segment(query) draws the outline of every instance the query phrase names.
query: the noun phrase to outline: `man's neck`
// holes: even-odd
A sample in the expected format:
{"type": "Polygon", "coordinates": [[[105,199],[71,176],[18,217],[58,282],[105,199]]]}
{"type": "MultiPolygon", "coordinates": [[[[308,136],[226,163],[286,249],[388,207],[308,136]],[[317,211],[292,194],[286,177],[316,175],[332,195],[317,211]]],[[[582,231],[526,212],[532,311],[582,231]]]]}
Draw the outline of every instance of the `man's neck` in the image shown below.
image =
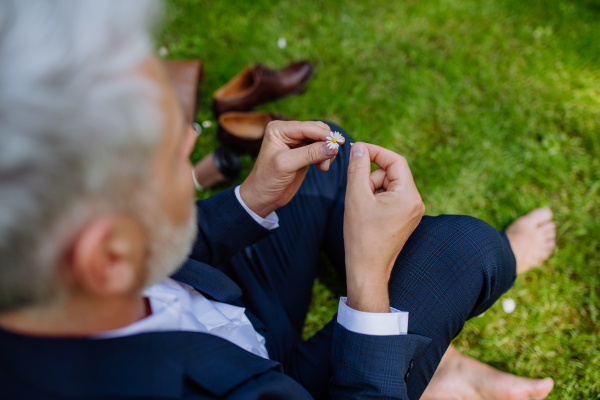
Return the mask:
{"type": "Polygon", "coordinates": [[[65,337],[88,337],[93,336],[101,332],[125,327],[150,315],[151,311],[148,300],[140,295],[135,297],[108,299],[80,299],[66,303],[54,303],[49,305],[26,308],[0,314],[0,328],[22,334],[38,336],[65,337]]]}

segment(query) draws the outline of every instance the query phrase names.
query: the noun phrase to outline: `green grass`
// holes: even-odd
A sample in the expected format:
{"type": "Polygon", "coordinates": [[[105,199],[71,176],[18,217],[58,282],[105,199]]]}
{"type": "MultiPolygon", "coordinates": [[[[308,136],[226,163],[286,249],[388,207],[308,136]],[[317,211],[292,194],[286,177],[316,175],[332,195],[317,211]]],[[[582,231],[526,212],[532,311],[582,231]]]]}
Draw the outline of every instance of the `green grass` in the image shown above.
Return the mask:
{"type": "MultiPolygon", "coordinates": [[[[324,118],[343,125],[357,140],[367,141],[395,150],[407,157],[429,214],[454,213],[474,215],[500,229],[534,207],[549,206],[554,210],[558,229],[558,248],[544,267],[524,275],[506,295],[516,300],[517,311],[506,315],[498,303],[482,317],[469,322],[455,343],[461,351],[503,370],[529,377],[552,376],[557,383],[550,399],[600,399],[600,159],[600,1],[596,0],[411,0],[236,1],[173,0],[168,3],[166,19],[158,33],[159,44],[169,48],[169,58],[202,58],[205,62],[206,81],[203,91],[204,105],[198,117],[215,121],[210,112],[211,93],[245,66],[258,61],[277,68],[297,59],[310,59],[319,70],[304,94],[273,103],[264,108],[300,119],[324,118]],[[288,48],[278,49],[277,38],[286,37],[288,48]]],[[[338,302],[327,282],[330,276],[324,272],[317,283],[305,333],[309,336],[332,317],[338,302]]],[[[199,159],[217,145],[214,125],[200,136],[193,158],[199,159]]],[[[250,170],[253,159],[244,157],[244,174],[250,170]]],[[[201,194],[208,197],[223,186],[201,194]]]]}

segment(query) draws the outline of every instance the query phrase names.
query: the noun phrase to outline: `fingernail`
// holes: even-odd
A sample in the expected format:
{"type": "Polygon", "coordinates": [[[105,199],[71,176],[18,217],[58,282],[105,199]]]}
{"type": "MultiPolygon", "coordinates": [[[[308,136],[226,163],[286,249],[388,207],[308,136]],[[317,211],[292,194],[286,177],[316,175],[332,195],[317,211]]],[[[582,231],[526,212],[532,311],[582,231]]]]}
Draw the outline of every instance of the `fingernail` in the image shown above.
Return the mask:
{"type": "Polygon", "coordinates": [[[364,154],[364,145],[361,143],[356,143],[356,144],[352,146],[352,157],[362,157],[364,154]]]}
{"type": "Polygon", "coordinates": [[[328,169],[330,165],[331,161],[330,159],[326,160],[325,160],[323,164],[323,167],[324,169],[328,169]]]}
{"type": "Polygon", "coordinates": [[[326,144],[322,146],[322,151],[325,156],[330,156],[335,155],[335,150],[331,149],[326,144]]]}

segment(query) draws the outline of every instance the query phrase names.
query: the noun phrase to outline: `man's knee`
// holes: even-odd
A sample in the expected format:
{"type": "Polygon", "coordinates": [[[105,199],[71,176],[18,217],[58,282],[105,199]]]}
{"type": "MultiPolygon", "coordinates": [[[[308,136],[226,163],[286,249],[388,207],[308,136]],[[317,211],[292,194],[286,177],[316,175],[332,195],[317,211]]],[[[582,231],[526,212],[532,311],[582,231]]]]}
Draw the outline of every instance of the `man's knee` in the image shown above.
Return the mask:
{"type": "Polygon", "coordinates": [[[487,223],[477,218],[460,215],[440,215],[435,217],[425,216],[409,240],[414,240],[420,243],[424,241],[437,250],[456,255],[459,259],[478,259],[486,265],[498,258],[499,253],[504,252],[502,238],[497,230],[487,223]]]}
{"type": "Polygon", "coordinates": [[[454,260],[459,268],[467,270],[474,267],[476,272],[482,268],[488,272],[492,272],[499,264],[508,261],[506,257],[510,251],[499,232],[487,223],[477,218],[459,215],[442,215],[435,217],[425,216],[411,237],[420,242],[426,241],[436,252],[444,254],[444,257],[454,260]]]}
{"type": "MultiPolygon", "coordinates": [[[[516,264],[508,241],[495,229],[484,221],[473,217],[456,215],[442,215],[435,217],[424,217],[419,225],[406,244],[398,260],[400,264],[417,264],[426,274],[441,285],[445,282],[463,290],[469,290],[473,296],[479,294],[474,312],[481,308],[488,308],[503,293],[511,287],[516,276],[516,264]]],[[[447,287],[448,293],[455,293],[455,288],[447,287]]]]}

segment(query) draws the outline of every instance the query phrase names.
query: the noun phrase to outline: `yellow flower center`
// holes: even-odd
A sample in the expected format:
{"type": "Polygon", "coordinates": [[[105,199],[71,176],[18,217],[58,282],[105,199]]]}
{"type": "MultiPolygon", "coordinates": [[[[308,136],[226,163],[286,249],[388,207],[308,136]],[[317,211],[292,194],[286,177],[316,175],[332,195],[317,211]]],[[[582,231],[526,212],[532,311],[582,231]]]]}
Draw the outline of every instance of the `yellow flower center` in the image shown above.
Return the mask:
{"type": "Polygon", "coordinates": [[[337,139],[336,138],[332,138],[332,143],[336,143],[337,141],[337,139]]]}

